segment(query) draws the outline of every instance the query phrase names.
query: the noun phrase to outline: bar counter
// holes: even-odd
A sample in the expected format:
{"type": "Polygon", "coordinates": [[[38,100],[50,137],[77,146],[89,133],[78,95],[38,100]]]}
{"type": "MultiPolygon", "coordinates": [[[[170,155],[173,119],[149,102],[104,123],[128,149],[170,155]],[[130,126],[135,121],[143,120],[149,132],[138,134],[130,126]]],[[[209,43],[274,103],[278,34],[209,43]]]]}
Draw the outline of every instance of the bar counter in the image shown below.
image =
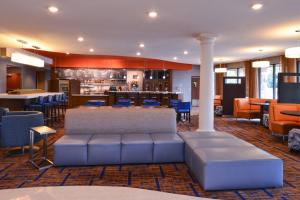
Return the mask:
{"type": "Polygon", "coordinates": [[[25,105],[29,104],[32,99],[35,99],[41,96],[47,96],[59,94],[63,94],[61,93],[48,92],[44,92],[42,93],[23,94],[14,94],[0,93],[0,107],[3,107],[8,108],[13,111],[17,111],[24,110],[25,106],[25,105]]]}
{"type": "Polygon", "coordinates": [[[97,94],[72,94],[69,99],[69,108],[73,108],[84,105],[88,100],[105,100],[107,106],[111,106],[117,103],[117,100],[126,98],[127,99],[131,99],[135,106],[139,106],[143,105],[143,101],[146,99],[154,99],[158,101],[163,105],[169,105],[170,98],[171,99],[178,99],[178,95],[182,93],[178,92],[168,92],[160,91],[162,92],[152,91],[106,91],[108,92],[97,94]]]}

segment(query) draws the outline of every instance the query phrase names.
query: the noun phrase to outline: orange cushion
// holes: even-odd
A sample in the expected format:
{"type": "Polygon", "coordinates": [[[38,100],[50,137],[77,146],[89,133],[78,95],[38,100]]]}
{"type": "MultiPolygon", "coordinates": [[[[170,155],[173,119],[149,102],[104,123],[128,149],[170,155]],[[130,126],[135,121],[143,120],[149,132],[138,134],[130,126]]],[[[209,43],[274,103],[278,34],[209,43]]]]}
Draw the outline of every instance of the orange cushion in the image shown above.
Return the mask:
{"type": "Polygon", "coordinates": [[[296,128],[300,128],[300,123],[291,121],[272,121],[271,123],[272,131],[275,133],[280,134],[287,135],[291,129],[296,128]]]}
{"type": "Polygon", "coordinates": [[[281,114],[282,110],[283,111],[291,110],[296,111],[298,110],[298,106],[294,105],[289,105],[278,104],[274,105],[274,120],[277,121],[292,121],[297,122],[299,121],[299,117],[292,116],[281,114]]]}
{"type": "Polygon", "coordinates": [[[250,110],[250,106],[249,101],[248,99],[238,99],[237,101],[239,109],[240,110],[250,110]]]}

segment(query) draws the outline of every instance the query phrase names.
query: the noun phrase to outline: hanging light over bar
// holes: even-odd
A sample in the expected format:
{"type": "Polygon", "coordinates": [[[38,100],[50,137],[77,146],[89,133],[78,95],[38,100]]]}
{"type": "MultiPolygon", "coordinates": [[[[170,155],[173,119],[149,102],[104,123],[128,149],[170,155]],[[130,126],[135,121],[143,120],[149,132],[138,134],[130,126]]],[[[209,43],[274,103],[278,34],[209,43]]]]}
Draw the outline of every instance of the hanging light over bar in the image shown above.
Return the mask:
{"type": "Polygon", "coordinates": [[[44,60],[34,56],[18,52],[13,52],[11,55],[11,61],[17,63],[28,65],[29,65],[37,67],[44,67],[45,63],[44,64],[44,60]]]}
{"type": "Polygon", "coordinates": [[[253,62],[252,63],[252,67],[255,68],[265,68],[270,66],[270,61],[255,61],[253,62]]]}

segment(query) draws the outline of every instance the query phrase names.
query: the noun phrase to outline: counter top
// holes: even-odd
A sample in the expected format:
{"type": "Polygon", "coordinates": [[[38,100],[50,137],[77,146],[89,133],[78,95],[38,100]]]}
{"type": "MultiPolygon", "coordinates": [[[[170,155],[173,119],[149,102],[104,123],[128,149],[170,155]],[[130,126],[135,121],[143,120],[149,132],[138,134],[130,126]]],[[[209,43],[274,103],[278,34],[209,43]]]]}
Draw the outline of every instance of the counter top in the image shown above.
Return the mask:
{"type": "Polygon", "coordinates": [[[106,97],[109,95],[101,94],[72,94],[72,96],[76,96],[79,97],[77,96],[81,97],[85,96],[86,97],[92,97],[90,96],[94,97],[92,96],[97,97],[106,97]]]}
{"type": "Polygon", "coordinates": [[[164,91],[109,91],[109,93],[156,93],[160,94],[158,93],[165,94],[182,94],[182,92],[172,92],[166,91],[168,92],[164,91]]]}
{"type": "Polygon", "coordinates": [[[0,93],[0,99],[31,99],[38,98],[40,96],[47,96],[52,95],[61,94],[63,93],[47,92],[45,92],[43,93],[26,94],[14,94],[0,93]]]}

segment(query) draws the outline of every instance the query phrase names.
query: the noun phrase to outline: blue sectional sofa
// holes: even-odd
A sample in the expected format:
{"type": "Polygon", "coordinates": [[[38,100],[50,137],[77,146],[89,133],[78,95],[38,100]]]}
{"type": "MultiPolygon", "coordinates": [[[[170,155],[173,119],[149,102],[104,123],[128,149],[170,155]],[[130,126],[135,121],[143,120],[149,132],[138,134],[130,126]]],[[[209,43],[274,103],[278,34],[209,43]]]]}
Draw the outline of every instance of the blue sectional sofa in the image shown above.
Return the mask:
{"type": "Polygon", "coordinates": [[[255,188],[282,187],[283,183],[283,161],[276,157],[258,148],[253,145],[230,134],[222,132],[186,132],[177,134],[176,123],[176,114],[173,109],[141,108],[124,108],[120,109],[105,107],[94,109],[88,109],[84,108],[76,109],[71,109],[67,111],[65,121],[65,135],[54,144],[54,162],[56,166],[75,165],[96,165],[119,164],[159,163],[178,162],[186,162],[190,170],[205,190],[250,189],[255,188]]]}
{"type": "Polygon", "coordinates": [[[177,135],[176,114],[173,109],[129,108],[123,108],[119,109],[108,107],[102,107],[97,109],[89,109],[83,108],[75,109],[71,109],[67,111],[65,119],[65,135],[54,144],[54,162],[56,166],[72,165],[74,166],[83,165],[129,164],[152,163],[184,162],[184,141],[177,135]]]}

